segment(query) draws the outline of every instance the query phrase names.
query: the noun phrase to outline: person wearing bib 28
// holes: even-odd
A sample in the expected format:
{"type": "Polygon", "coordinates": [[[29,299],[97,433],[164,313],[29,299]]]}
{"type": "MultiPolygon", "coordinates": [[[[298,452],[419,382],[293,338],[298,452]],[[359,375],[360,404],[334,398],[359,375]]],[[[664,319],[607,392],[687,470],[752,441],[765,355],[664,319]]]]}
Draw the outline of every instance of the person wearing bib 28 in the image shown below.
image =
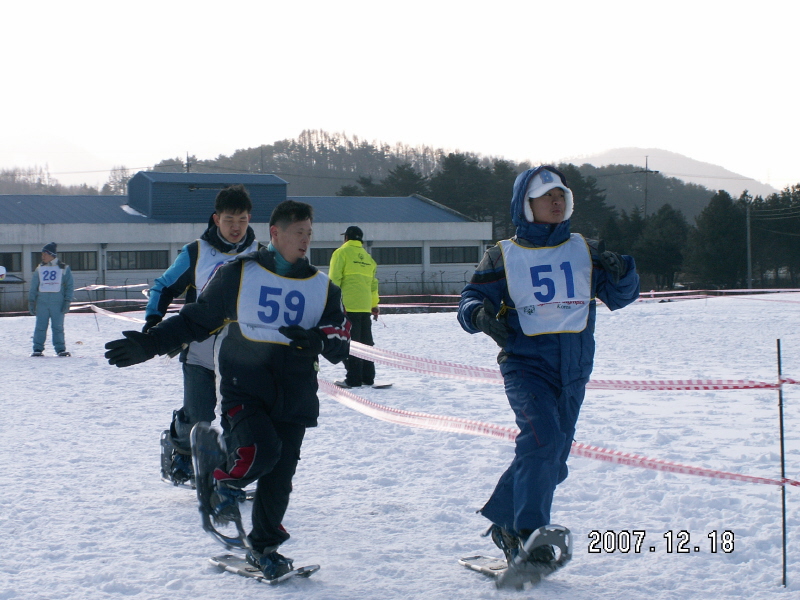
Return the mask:
{"type": "Polygon", "coordinates": [[[480,512],[493,523],[488,532],[503,551],[511,567],[519,554],[521,561],[547,563],[556,559],[551,545],[526,546],[534,531],[550,523],[550,512],[556,486],[567,478],[567,462],[581,405],[593,366],[595,345],[594,332],[597,297],[611,310],[619,309],[638,299],[639,283],[634,258],[603,250],[602,242],[584,239],[580,234],[570,232],[570,216],[577,204],[563,174],[552,166],[543,166],[520,173],[514,184],[511,206],[516,235],[488,249],[461,296],[457,318],[463,329],[472,334],[484,331],[501,347],[498,359],[508,399],[520,431],[516,443],[514,459],[497,484],[492,495],[480,512]]]}
{"type": "Polygon", "coordinates": [[[42,357],[44,352],[48,323],[51,327],[52,341],[56,354],[61,357],[69,357],[70,353],[66,349],[64,326],[65,314],[69,312],[74,290],[73,278],[70,267],[62,263],[57,257],[57,244],[51,241],[43,247],[41,253],[41,263],[34,272],[29,292],[29,312],[37,317],[33,337],[33,348],[32,357],[42,357]]]}
{"type": "MultiPolygon", "coordinates": [[[[145,314],[146,322],[142,331],[146,332],[162,320],[173,300],[184,293],[186,304],[194,302],[219,266],[234,259],[241,254],[257,250],[259,246],[253,230],[250,226],[252,204],[249,194],[243,185],[231,185],[220,190],[215,199],[215,211],[210,217],[207,228],[200,238],[184,246],[171,266],[155,280],[150,292],[145,314]]],[[[214,358],[214,336],[201,342],[193,341],[181,352],[180,359],[182,366],[184,388],[182,408],[173,411],[169,429],[162,433],[161,451],[162,455],[162,478],[175,484],[193,482],[193,472],[189,436],[192,428],[198,421],[214,422],[217,400],[214,358]]]]}
{"type": "Polygon", "coordinates": [[[271,579],[291,571],[291,561],[276,551],[290,536],[281,523],[286,510],[306,428],[316,426],[319,413],[317,372],[320,353],[333,364],[348,356],[350,335],[339,288],[306,259],[312,231],[312,206],[289,199],[277,205],[270,218],[271,245],[222,265],[195,302],[184,306],[178,314],[157,324],[146,332],[124,331],[125,338],[107,343],[106,357],[111,365],[127,367],[167,353],[186,342],[206,340],[210,335],[217,334],[216,354],[220,383],[222,422],[227,458],[214,472],[213,517],[225,520],[227,511],[234,510],[238,517],[237,500],[242,497],[244,487],[257,480],[247,560],[271,579]]]}

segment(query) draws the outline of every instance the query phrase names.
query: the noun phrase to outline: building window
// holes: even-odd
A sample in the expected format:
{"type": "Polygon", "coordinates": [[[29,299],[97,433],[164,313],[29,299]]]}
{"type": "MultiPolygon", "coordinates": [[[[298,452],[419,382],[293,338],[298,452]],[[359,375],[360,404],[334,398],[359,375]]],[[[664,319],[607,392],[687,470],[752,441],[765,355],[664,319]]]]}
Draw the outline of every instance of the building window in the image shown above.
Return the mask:
{"type": "MultiPolygon", "coordinates": [[[[72,271],[97,271],[97,251],[80,251],[78,252],[58,252],[58,259],[64,264],[69,265],[72,271]]],[[[31,260],[34,271],[41,263],[41,252],[36,252],[31,254],[31,260]]]]}
{"type": "Polygon", "coordinates": [[[465,247],[430,247],[430,259],[432,264],[459,263],[477,263],[479,259],[478,246],[469,246],[465,247]]]}
{"type": "Polygon", "coordinates": [[[11,252],[9,253],[0,253],[0,265],[6,268],[6,272],[21,272],[22,268],[21,264],[22,252],[11,252]]]}
{"type": "Polygon", "coordinates": [[[378,265],[393,265],[422,264],[422,247],[373,247],[370,252],[371,255],[378,265]]]}
{"type": "Polygon", "coordinates": [[[311,248],[311,264],[317,266],[329,266],[331,257],[336,248],[311,248]]]}
{"type": "Polygon", "coordinates": [[[157,250],[135,251],[107,251],[107,266],[108,270],[165,270],[169,265],[169,252],[166,250],[157,250]]]}

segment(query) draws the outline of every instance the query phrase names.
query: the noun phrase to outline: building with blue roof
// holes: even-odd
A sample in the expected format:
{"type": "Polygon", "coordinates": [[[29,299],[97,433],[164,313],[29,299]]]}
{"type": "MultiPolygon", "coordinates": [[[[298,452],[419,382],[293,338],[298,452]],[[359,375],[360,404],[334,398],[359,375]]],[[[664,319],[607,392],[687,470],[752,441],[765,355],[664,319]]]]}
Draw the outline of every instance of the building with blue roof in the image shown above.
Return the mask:
{"type": "Polygon", "coordinates": [[[341,245],[346,227],[357,224],[365,233],[364,244],[376,260],[382,295],[459,293],[471,275],[492,235],[491,222],[478,222],[422,196],[394,197],[300,197],[288,195],[288,183],[275,175],[138,172],[128,183],[128,196],[78,196],[0,195],[0,262],[12,276],[9,281],[22,279],[22,285],[0,285],[0,311],[25,310],[28,286],[44,243],[57,242],[60,258],[72,268],[77,287],[95,284],[112,286],[151,282],[170,265],[183,245],[201,236],[214,209],[214,199],[221,188],[238,182],[246,186],[254,203],[251,225],[260,241],[269,241],[268,218],[276,205],[287,198],[309,203],[314,209],[314,229],[310,261],[324,270],[333,251],[341,245]]]}

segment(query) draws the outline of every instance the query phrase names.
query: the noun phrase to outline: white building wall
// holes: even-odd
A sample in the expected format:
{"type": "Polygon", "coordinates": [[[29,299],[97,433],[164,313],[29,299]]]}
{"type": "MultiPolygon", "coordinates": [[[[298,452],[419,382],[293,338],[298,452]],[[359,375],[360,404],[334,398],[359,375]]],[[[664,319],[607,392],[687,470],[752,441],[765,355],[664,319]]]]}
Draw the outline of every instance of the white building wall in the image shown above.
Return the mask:
{"type": "MultiPolygon", "coordinates": [[[[107,270],[106,252],[121,250],[168,250],[170,265],[182,246],[200,236],[206,228],[204,224],[170,223],[117,223],[113,224],[86,224],[0,225],[0,252],[22,252],[22,271],[14,274],[26,281],[20,285],[3,285],[0,295],[0,311],[26,310],[28,289],[35,263],[31,262],[31,253],[39,253],[43,245],[51,241],[57,242],[59,252],[93,251],[98,253],[98,268],[93,271],[72,271],[76,288],[94,284],[123,285],[153,282],[164,270],[107,270]]],[[[342,233],[351,225],[358,225],[365,233],[365,247],[423,247],[423,265],[379,265],[378,276],[381,283],[381,294],[458,294],[478,263],[448,264],[430,264],[430,248],[434,246],[476,246],[478,259],[491,238],[491,223],[457,222],[453,223],[318,223],[314,225],[312,248],[336,248],[343,243],[342,233]]],[[[139,289],[126,292],[76,292],[76,300],[83,301],[110,298],[141,298],[139,289]]],[[[269,238],[268,223],[252,223],[257,239],[266,242],[269,238]]]]}

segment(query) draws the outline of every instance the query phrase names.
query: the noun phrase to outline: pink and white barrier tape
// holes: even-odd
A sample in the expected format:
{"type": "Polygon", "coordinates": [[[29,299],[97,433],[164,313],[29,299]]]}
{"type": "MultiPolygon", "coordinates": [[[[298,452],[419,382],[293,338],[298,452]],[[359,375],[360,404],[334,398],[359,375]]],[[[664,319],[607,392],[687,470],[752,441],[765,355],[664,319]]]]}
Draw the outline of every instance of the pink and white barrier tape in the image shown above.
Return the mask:
{"type": "Polygon", "coordinates": [[[499,370],[480,367],[472,367],[444,361],[437,361],[417,357],[392,351],[380,349],[357,342],[350,341],[350,354],[354,356],[374,362],[411,371],[430,374],[442,377],[487,383],[502,384],[503,378],[499,370]]]}
{"type": "Polygon", "coordinates": [[[398,424],[427,429],[455,433],[463,433],[512,441],[516,438],[518,431],[516,427],[504,427],[461,418],[442,416],[401,410],[384,406],[365,399],[345,389],[340,388],[326,380],[318,379],[319,389],[349,408],[376,419],[398,424]]]}
{"type": "Polygon", "coordinates": [[[92,284],[84,287],[78,288],[74,291],[84,290],[89,291],[93,291],[103,289],[122,289],[139,288],[148,286],[150,284],[144,283],[139,284],[121,285],[116,286],[97,284],[92,284]]]}
{"type": "MultiPolygon", "coordinates": [[[[495,384],[503,384],[503,378],[499,370],[468,366],[450,362],[427,359],[365,345],[358,342],[350,341],[350,354],[357,357],[381,364],[411,371],[449,378],[495,384]]],[[[783,383],[796,384],[796,379],[782,378],[780,383],[774,383],[744,380],[591,380],[587,385],[587,389],[661,390],[717,390],[740,389],[776,389],[783,383]]]]}
{"type": "Polygon", "coordinates": [[[144,323],[145,320],[138,318],[125,315],[126,314],[112,312],[97,306],[93,304],[89,304],[89,308],[96,313],[113,318],[126,321],[138,323],[144,323]]]}
{"type": "Polygon", "coordinates": [[[762,484],[800,486],[800,481],[789,479],[775,479],[751,476],[685,465],[665,460],[648,458],[636,455],[573,442],[571,451],[572,455],[618,464],[638,467],[661,471],[706,477],[739,481],[762,484]]]}
{"type": "MultiPolygon", "coordinates": [[[[518,433],[517,427],[506,427],[464,419],[396,409],[372,402],[344,389],[338,387],[326,380],[318,379],[320,390],[349,408],[376,419],[407,426],[444,432],[461,433],[510,441],[514,441],[518,433]]],[[[648,458],[636,455],[573,442],[571,451],[572,455],[618,464],[674,473],[763,484],[800,486],[800,481],[788,479],[775,479],[751,476],[685,465],[664,460],[648,458]]]]}

